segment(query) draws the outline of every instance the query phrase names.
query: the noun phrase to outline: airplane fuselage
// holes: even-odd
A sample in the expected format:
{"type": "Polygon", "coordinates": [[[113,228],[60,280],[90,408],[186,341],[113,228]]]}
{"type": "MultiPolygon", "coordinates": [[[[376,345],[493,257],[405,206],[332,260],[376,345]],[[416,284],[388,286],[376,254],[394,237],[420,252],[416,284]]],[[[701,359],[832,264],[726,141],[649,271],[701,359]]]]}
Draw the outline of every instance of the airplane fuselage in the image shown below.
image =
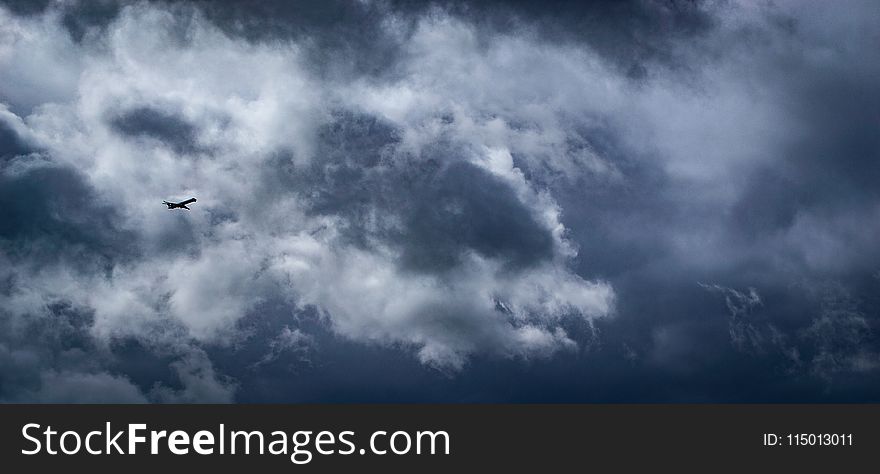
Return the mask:
{"type": "Polygon", "coordinates": [[[162,202],[167,206],[168,210],[177,209],[177,208],[189,210],[191,209],[186,205],[193,202],[197,202],[195,198],[191,198],[181,202],[176,203],[165,201],[162,202]]]}

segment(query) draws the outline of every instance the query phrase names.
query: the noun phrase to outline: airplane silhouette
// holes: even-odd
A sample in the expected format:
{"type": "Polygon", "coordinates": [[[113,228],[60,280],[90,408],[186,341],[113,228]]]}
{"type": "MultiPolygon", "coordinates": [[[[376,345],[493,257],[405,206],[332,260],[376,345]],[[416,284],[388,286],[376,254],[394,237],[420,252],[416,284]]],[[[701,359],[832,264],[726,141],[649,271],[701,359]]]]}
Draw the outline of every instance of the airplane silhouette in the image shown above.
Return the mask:
{"type": "Polygon", "coordinates": [[[162,202],[167,205],[169,210],[177,208],[185,209],[190,210],[186,205],[197,201],[196,198],[190,198],[190,199],[177,203],[165,201],[162,202]]]}

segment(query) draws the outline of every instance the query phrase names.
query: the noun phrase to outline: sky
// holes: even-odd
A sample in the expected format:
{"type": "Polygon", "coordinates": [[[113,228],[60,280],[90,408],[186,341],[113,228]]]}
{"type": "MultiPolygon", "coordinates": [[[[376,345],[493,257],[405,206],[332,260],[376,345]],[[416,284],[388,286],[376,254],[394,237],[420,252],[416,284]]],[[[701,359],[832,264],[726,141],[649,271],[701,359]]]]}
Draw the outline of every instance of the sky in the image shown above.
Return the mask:
{"type": "Polygon", "coordinates": [[[292,402],[878,402],[880,390],[880,6],[876,1],[767,0],[542,2],[252,1],[0,1],[0,401],[169,403],[292,402]],[[166,209],[162,202],[197,198],[190,211],[166,209]]]}

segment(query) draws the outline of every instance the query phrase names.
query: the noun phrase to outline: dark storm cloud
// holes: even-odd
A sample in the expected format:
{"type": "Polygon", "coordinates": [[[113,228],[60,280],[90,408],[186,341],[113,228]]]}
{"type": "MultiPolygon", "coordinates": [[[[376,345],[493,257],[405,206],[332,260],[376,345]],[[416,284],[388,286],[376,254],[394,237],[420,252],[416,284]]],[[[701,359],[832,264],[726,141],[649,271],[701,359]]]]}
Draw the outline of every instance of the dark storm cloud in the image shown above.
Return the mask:
{"type": "Polygon", "coordinates": [[[116,2],[111,0],[101,0],[97,1],[83,1],[73,3],[65,12],[62,18],[62,23],[69,33],[74,41],[80,42],[86,34],[92,29],[99,29],[105,27],[116,18],[119,12],[120,5],[116,2]]]}
{"type": "MultiPolygon", "coordinates": [[[[763,74],[775,100],[781,104],[795,133],[780,130],[780,146],[770,149],[773,159],[756,166],[744,176],[729,176],[744,183],[728,210],[700,202],[701,193],[657,165],[656,158],[625,152],[621,169],[626,178],[623,183],[591,184],[585,189],[556,184],[554,192],[565,211],[562,218],[580,248],[578,260],[582,274],[607,276],[621,297],[616,319],[599,322],[605,346],[625,347],[633,360],[687,376],[681,383],[689,386],[691,401],[701,389],[713,392],[707,399],[787,400],[793,392],[809,399],[855,396],[870,399],[878,388],[870,384],[853,384],[858,375],[875,369],[878,354],[876,284],[870,277],[880,265],[880,256],[870,235],[877,235],[877,168],[880,151],[877,140],[878,80],[876,63],[862,60],[871,48],[868,36],[855,35],[846,44],[833,35],[822,46],[834,52],[822,61],[792,53],[814,39],[805,36],[809,18],[775,17],[766,36],[787,46],[769,53],[753,42],[747,49],[754,55],[751,74],[763,74]],[[723,396],[705,380],[720,365],[731,380],[748,380],[765,388],[747,395],[747,390],[727,386],[723,396]],[[824,280],[850,289],[849,303],[823,303],[813,288],[829,286],[824,280]],[[678,244],[701,232],[711,236],[710,258],[701,258],[706,247],[692,246],[679,253],[678,244]],[[734,287],[719,287],[715,300],[697,294],[697,282],[706,281],[732,283],[734,287]],[[751,378],[766,376],[779,380],[774,387],[751,378]],[[758,363],[766,364],[767,374],[759,376],[758,363]]],[[[603,156],[614,158],[622,149],[612,126],[610,134],[600,129],[585,132],[588,143],[605,144],[603,156]]]]}
{"type": "MultiPolygon", "coordinates": [[[[586,2],[564,0],[547,3],[528,0],[473,2],[450,0],[435,2],[314,0],[196,1],[153,0],[159,6],[178,9],[179,15],[192,6],[229,34],[255,41],[296,40],[304,43],[315,67],[330,75],[351,72],[378,76],[395,74],[395,68],[404,55],[405,45],[419,18],[442,11],[475,24],[488,41],[492,35],[514,33],[523,29],[536,32],[543,40],[553,43],[570,42],[586,45],[614,63],[634,79],[642,79],[653,62],[688,68],[687,58],[678,56],[674,45],[676,41],[698,38],[711,30],[717,20],[712,14],[711,4],[698,0],[653,1],[649,0],[605,0],[586,2]],[[392,14],[396,20],[390,29],[388,24],[392,14]]],[[[62,24],[77,43],[90,31],[101,31],[118,16],[121,7],[137,2],[124,0],[69,1],[60,5],[62,24]]],[[[22,2],[15,0],[2,0],[15,13],[31,15],[47,10],[52,2],[22,2]]]]}
{"type": "Polygon", "coordinates": [[[102,368],[108,356],[100,350],[90,330],[94,322],[94,311],[87,307],[82,307],[65,300],[48,298],[44,314],[30,314],[21,319],[9,313],[4,309],[0,309],[0,330],[0,400],[7,402],[121,402],[138,403],[146,401],[136,388],[130,384],[125,374],[105,372],[102,368]]]}
{"type": "MultiPolygon", "coordinates": [[[[573,239],[579,246],[577,261],[580,274],[612,278],[638,271],[644,266],[663,259],[669,252],[667,245],[668,233],[685,224],[670,226],[670,222],[679,222],[683,212],[676,204],[672,195],[675,185],[655,157],[627,151],[618,133],[606,126],[592,126],[579,127],[572,137],[573,143],[585,143],[610,162],[626,177],[623,181],[599,181],[583,175],[571,183],[557,180],[548,182],[564,211],[563,220],[573,239]]],[[[518,160],[516,164],[540,181],[546,174],[539,170],[531,170],[529,164],[518,160]]]]}
{"type": "Polygon", "coordinates": [[[536,221],[532,211],[519,200],[510,186],[484,169],[467,162],[462,155],[468,152],[450,144],[439,143],[425,153],[432,155],[426,159],[406,161],[393,158],[394,148],[399,142],[399,131],[375,117],[348,112],[338,112],[334,121],[320,129],[317,154],[321,159],[313,163],[305,174],[292,176],[294,188],[309,200],[309,207],[313,213],[345,216],[349,238],[365,246],[376,240],[402,249],[400,265],[415,272],[442,273],[459,265],[462,254],[469,251],[504,262],[513,270],[551,259],[554,254],[554,242],[550,231],[536,221]]]}
{"type": "MultiPolygon", "coordinates": [[[[117,17],[121,7],[127,3],[135,3],[122,0],[75,0],[73,1],[56,3],[57,7],[61,13],[61,23],[72,39],[76,42],[81,42],[89,31],[101,31],[117,17]]],[[[28,16],[43,13],[53,5],[53,0],[1,0],[0,4],[4,5],[15,14],[28,16]]]]}
{"type": "Polygon", "coordinates": [[[185,119],[177,114],[151,107],[144,106],[126,110],[112,117],[109,121],[111,126],[116,132],[129,137],[154,139],[167,146],[177,153],[182,154],[190,154],[198,152],[200,148],[198,141],[198,129],[185,119]]]}
{"type": "Polygon", "coordinates": [[[114,208],[108,203],[103,202],[75,170],[63,167],[38,165],[24,171],[12,173],[8,169],[0,175],[0,242],[6,255],[14,259],[25,259],[31,263],[67,258],[83,264],[95,264],[99,268],[111,268],[114,262],[132,257],[138,252],[132,241],[133,234],[121,228],[114,208]]]}
{"type": "MultiPolygon", "coordinates": [[[[257,0],[248,2],[199,0],[194,1],[150,0],[160,8],[176,9],[176,16],[189,19],[193,11],[198,11],[228,34],[257,42],[271,42],[279,39],[303,41],[314,65],[328,73],[349,72],[372,74],[387,73],[397,61],[406,32],[388,31],[382,24],[389,12],[399,10],[384,2],[368,2],[303,0],[299,1],[257,0]]],[[[136,0],[65,1],[57,6],[61,13],[61,23],[73,40],[79,42],[90,31],[101,32],[118,16],[120,9],[127,5],[138,4],[136,0]]],[[[52,1],[34,2],[2,0],[13,13],[24,15],[34,15],[52,8],[52,1]]],[[[400,12],[409,26],[398,25],[405,29],[412,28],[414,18],[408,13],[428,11],[429,5],[415,6],[403,2],[400,12]]]]}
{"type": "Polygon", "coordinates": [[[441,11],[477,25],[477,31],[488,42],[493,35],[516,34],[524,30],[536,33],[541,39],[552,43],[567,42],[585,45],[597,51],[635,79],[644,77],[652,62],[688,68],[687,58],[676,56],[674,42],[694,38],[710,31],[715,20],[702,1],[688,0],[666,2],[641,0],[581,2],[575,1],[538,2],[520,1],[463,2],[459,1],[422,2],[388,1],[369,2],[319,1],[280,2],[275,0],[259,0],[255,2],[194,2],[203,12],[227,32],[257,41],[269,41],[279,38],[305,39],[315,47],[308,51],[317,68],[330,74],[353,72],[378,76],[395,76],[398,62],[405,58],[405,44],[413,32],[418,19],[441,11]],[[392,29],[387,28],[389,13],[396,17],[392,29]]]}
{"type": "Polygon", "coordinates": [[[401,54],[401,47],[408,30],[413,27],[411,18],[404,18],[404,23],[396,26],[403,28],[403,32],[391,31],[382,27],[388,13],[385,2],[359,2],[307,0],[296,2],[282,2],[271,0],[258,0],[251,3],[199,1],[193,3],[211,20],[228,33],[254,41],[273,41],[279,39],[303,40],[314,65],[327,73],[352,72],[380,75],[392,69],[401,54]]]}
{"type": "Polygon", "coordinates": [[[723,294],[730,313],[730,331],[731,341],[737,349],[754,358],[768,361],[779,370],[791,374],[811,374],[826,382],[828,386],[859,373],[865,373],[876,369],[880,363],[880,355],[877,351],[877,339],[876,298],[861,301],[854,298],[849,286],[833,281],[811,281],[799,284],[795,290],[782,288],[771,289],[765,297],[766,304],[754,288],[743,291],[712,285],[703,285],[711,291],[723,294]]]}
{"type": "Polygon", "coordinates": [[[3,402],[26,403],[41,402],[118,403],[228,401],[229,389],[224,383],[212,380],[213,371],[198,350],[159,346],[148,347],[142,339],[122,338],[111,340],[108,349],[93,333],[95,318],[93,309],[74,305],[70,301],[49,298],[44,314],[29,314],[20,319],[0,310],[0,330],[0,398],[3,402]]]}
{"type": "MultiPolygon", "coordinates": [[[[757,169],[749,177],[748,186],[734,209],[731,230],[753,237],[783,231],[794,225],[796,218],[804,213],[814,213],[825,216],[848,212],[867,213],[880,202],[880,188],[876,185],[880,177],[880,137],[877,133],[880,107],[880,69],[872,62],[862,62],[858,53],[845,51],[833,44],[830,48],[840,49],[831,64],[815,65],[803,60],[786,65],[793,73],[780,84],[785,101],[792,111],[792,121],[803,125],[803,136],[786,144],[779,151],[779,159],[769,166],[757,169]]],[[[866,52],[870,44],[857,45],[864,48],[866,52]]]]}
{"type": "Polygon", "coordinates": [[[535,29],[542,38],[552,43],[569,42],[587,45],[622,69],[628,77],[642,79],[653,62],[680,67],[690,67],[687,57],[679,56],[674,42],[684,40],[698,41],[702,35],[710,33],[718,19],[712,14],[711,4],[698,0],[676,0],[666,1],[632,0],[623,1],[605,0],[587,2],[567,0],[547,2],[519,0],[515,1],[463,2],[454,1],[442,3],[458,14],[498,32],[515,30],[523,26],[535,29]]]}
{"type": "Polygon", "coordinates": [[[24,155],[36,151],[25,142],[12,127],[1,121],[0,122],[0,157],[4,162],[18,155],[24,155]]]}
{"type": "Polygon", "coordinates": [[[414,18],[442,10],[479,25],[480,33],[488,35],[516,31],[524,27],[535,30],[544,39],[551,42],[569,41],[588,45],[616,63],[634,77],[645,75],[646,62],[654,61],[682,65],[685,58],[676,57],[671,42],[698,36],[711,30],[715,20],[702,1],[693,0],[655,1],[642,0],[581,2],[564,0],[551,2],[519,1],[463,2],[458,1],[420,2],[391,1],[369,2],[321,1],[281,2],[273,0],[260,0],[255,2],[196,2],[212,19],[229,31],[251,39],[286,37],[308,37],[318,42],[318,50],[344,54],[347,60],[354,62],[358,71],[373,73],[392,69],[401,52],[400,44],[412,30],[414,18]],[[401,18],[399,36],[389,35],[382,23],[389,11],[401,18]]]}
{"type": "Polygon", "coordinates": [[[50,4],[52,0],[3,0],[1,3],[14,13],[22,15],[30,15],[43,12],[50,4]]]}
{"type": "Polygon", "coordinates": [[[407,246],[403,258],[406,266],[418,269],[443,269],[453,264],[462,250],[471,249],[487,257],[500,259],[517,268],[553,258],[553,239],[548,229],[542,227],[516,197],[512,189],[486,171],[466,162],[457,162],[436,173],[426,173],[412,184],[416,190],[413,208],[404,219],[408,228],[397,238],[407,246]]]}

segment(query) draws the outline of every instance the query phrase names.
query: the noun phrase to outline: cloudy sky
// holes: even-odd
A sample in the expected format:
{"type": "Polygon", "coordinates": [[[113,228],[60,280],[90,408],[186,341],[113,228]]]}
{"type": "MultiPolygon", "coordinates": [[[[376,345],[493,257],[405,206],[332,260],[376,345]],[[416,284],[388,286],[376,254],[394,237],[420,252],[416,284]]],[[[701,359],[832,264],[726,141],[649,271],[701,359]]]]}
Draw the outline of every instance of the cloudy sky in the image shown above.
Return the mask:
{"type": "Polygon", "coordinates": [[[880,396],[880,8],[878,1],[814,1],[448,2],[428,4],[382,1],[2,1],[0,5],[0,400],[7,402],[741,402],[876,401],[880,396]],[[191,211],[167,211],[161,201],[198,197],[191,211]]]}

